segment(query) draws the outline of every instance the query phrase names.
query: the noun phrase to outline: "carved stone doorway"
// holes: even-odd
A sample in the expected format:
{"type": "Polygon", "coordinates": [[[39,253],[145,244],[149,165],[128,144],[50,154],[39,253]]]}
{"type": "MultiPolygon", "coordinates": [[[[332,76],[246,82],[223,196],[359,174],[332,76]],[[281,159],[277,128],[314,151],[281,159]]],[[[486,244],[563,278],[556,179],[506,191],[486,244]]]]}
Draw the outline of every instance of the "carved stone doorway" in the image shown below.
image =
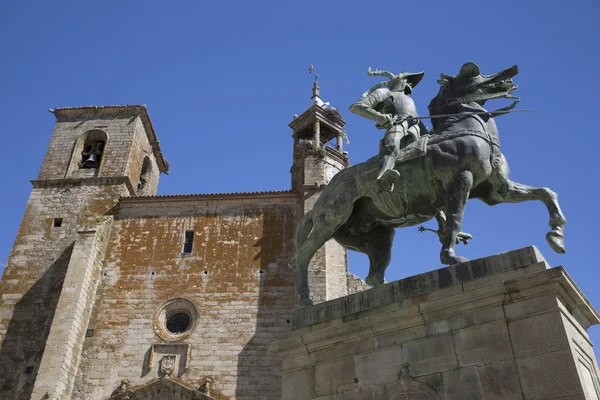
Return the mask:
{"type": "Polygon", "coordinates": [[[126,389],[119,393],[114,394],[109,400],[212,400],[212,398],[195,390],[183,385],[168,378],[163,378],[148,383],[142,386],[130,389],[126,389]]]}

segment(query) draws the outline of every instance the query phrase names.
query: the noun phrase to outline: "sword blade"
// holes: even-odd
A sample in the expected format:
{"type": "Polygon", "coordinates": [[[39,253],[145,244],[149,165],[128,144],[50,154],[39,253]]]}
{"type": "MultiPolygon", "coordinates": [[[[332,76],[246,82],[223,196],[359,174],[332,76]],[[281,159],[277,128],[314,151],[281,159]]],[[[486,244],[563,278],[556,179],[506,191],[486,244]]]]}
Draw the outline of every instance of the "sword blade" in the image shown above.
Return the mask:
{"type": "MultiPolygon", "coordinates": [[[[422,119],[429,119],[444,118],[454,116],[461,116],[478,115],[482,115],[495,113],[495,111],[481,111],[477,112],[462,113],[448,114],[433,115],[423,116],[419,116],[415,118],[422,119]]],[[[535,111],[535,109],[519,109],[517,110],[513,110],[499,111],[503,113],[528,112],[535,111]]]]}

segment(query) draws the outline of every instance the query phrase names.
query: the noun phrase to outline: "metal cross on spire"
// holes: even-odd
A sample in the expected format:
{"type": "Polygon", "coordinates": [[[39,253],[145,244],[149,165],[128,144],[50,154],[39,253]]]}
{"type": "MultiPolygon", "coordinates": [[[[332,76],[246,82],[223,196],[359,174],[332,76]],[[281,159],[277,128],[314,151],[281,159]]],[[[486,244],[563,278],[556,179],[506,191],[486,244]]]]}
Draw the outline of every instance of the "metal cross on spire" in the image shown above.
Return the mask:
{"type": "Polygon", "coordinates": [[[318,78],[322,77],[315,71],[314,72],[314,67],[312,63],[309,67],[309,74],[311,74],[315,75],[315,82],[319,81],[318,80],[318,78]]]}

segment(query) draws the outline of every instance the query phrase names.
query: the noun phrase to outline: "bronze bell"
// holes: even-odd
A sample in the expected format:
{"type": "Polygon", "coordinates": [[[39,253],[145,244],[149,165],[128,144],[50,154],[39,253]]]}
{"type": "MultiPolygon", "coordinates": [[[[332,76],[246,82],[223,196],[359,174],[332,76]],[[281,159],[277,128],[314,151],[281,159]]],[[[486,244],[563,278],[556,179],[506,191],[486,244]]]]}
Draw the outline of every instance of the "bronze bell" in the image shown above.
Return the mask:
{"type": "Polygon", "coordinates": [[[85,168],[97,168],[98,166],[98,160],[97,155],[93,154],[89,154],[88,158],[82,163],[82,167],[85,168]]]}

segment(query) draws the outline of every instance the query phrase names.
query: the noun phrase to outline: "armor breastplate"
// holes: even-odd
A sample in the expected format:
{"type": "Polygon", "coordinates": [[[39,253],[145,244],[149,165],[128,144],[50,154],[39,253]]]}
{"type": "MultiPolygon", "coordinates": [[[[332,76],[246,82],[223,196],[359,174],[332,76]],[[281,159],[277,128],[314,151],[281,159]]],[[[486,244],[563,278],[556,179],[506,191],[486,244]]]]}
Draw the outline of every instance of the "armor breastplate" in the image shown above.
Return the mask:
{"type": "Polygon", "coordinates": [[[392,92],[390,96],[385,102],[384,107],[384,113],[399,116],[411,116],[415,117],[419,115],[417,115],[416,107],[412,98],[408,96],[402,92],[392,92]]]}

